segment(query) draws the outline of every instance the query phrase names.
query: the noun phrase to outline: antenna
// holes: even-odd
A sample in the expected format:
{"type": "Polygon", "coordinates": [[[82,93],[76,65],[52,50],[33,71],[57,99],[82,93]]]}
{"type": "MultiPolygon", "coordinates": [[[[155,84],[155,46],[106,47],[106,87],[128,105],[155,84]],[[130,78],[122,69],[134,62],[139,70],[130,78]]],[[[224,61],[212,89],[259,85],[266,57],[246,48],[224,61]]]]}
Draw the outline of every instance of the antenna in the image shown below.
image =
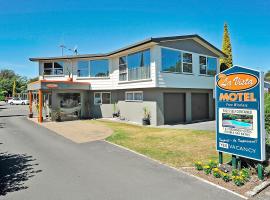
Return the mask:
{"type": "Polygon", "coordinates": [[[68,48],[63,44],[62,44],[58,47],[60,47],[62,52],[62,55],[63,57],[64,49],[68,48]]]}
{"type": "Polygon", "coordinates": [[[68,48],[63,44],[62,44],[58,47],[60,47],[62,52],[62,57],[64,54],[64,49],[66,49],[72,52],[76,55],[78,55],[78,48],[76,44],[75,46],[72,50],[72,48],[68,48]]]}

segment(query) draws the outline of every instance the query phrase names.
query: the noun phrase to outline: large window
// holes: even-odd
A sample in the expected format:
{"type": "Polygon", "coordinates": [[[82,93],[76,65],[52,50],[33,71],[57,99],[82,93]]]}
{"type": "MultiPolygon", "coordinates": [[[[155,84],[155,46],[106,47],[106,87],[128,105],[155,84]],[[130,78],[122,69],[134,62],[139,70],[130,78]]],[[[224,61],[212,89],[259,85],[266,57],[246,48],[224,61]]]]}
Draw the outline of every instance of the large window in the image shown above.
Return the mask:
{"type": "Polygon", "coordinates": [[[167,72],[180,72],[182,71],[181,67],[182,68],[181,56],[181,52],[180,51],[176,51],[168,49],[163,48],[161,49],[162,59],[162,71],[167,72]]]}
{"type": "Polygon", "coordinates": [[[178,50],[175,50],[164,48],[161,49],[162,63],[162,71],[165,72],[190,73],[194,72],[193,71],[193,63],[192,54],[190,53],[182,52],[178,50]]]}
{"type": "Polygon", "coordinates": [[[200,69],[200,74],[203,74],[213,76],[216,74],[217,64],[217,59],[212,57],[200,56],[199,55],[200,69]]]}
{"type": "Polygon", "coordinates": [[[131,54],[119,58],[119,79],[120,81],[124,81],[129,80],[129,81],[134,80],[146,79],[150,78],[150,50],[148,49],[143,51],[142,51],[131,54]]]}
{"type": "Polygon", "coordinates": [[[44,66],[44,75],[62,75],[64,71],[64,66],[65,62],[61,61],[57,61],[55,62],[48,62],[44,63],[43,68],[44,66]]]}
{"type": "Polygon", "coordinates": [[[109,64],[107,59],[102,59],[104,60],[81,60],[77,62],[78,71],[77,69],[78,78],[79,77],[108,77],[109,75],[109,64]]]}
{"type": "Polygon", "coordinates": [[[95,92],[94,95],[94,104],[96,105],[107,104],[111,104],[111,93],[109,92],[95,92]]]}
{"type": "Polygon", "coordinates": [[[131,92],[126,92],[126,101],[143,101],[143,92],[141,91],[129,91],[131,92]]]}

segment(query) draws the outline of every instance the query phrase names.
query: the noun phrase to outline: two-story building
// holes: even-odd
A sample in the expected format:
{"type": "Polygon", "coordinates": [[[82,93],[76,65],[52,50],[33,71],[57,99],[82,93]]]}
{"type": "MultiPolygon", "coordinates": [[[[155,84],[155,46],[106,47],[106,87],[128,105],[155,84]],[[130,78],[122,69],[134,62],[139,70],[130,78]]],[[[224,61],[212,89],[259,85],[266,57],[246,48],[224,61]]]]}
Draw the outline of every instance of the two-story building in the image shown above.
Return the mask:
{"type": "Polygon", "coordinates": [[[152,38],[133,44],[109,53],[99,54],[74,55],[70,56],[29,58],[32,61],[38,62],[39,66],[39,81],[29,84],[28,91],[38,90],[40,99],[41,106],[44,105],[48,113],[52,110],[60,108],[63,112],[72,113],[82,118],[94,118],[111,117],[116,110],[120,112],[120,118],[131,121],[141,123],[143,116],[143,108],[147,108],[150,112],[152,125],[187,123],[205,120],[210,120],[215,118],[214,106],[214,75],[219,72],[219,58],[227,55],[198,35],[186,35],[180,36],[152,38]]]}

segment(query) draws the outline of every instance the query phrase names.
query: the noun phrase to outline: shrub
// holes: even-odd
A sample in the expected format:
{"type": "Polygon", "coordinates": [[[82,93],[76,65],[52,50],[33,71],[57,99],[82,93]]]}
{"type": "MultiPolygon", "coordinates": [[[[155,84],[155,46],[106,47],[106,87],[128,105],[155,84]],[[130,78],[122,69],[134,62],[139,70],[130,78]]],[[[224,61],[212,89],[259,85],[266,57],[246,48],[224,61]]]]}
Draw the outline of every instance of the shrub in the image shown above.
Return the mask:
{"type": "Polygon", "coordinates": [[[243,177],[241,176],[232,176],[232,179],[235,185],[240,186],[244,185],[245,182],[243,177]]]}
{"type": "Polygon", "coordinates": [[[232,181],[231,180],[231,176],[227,173],[222,173],[222,179],[226,182],[232,181]]]}
{"type": "Polygon", "coordinates": [[[211,174],[211,167],[208,165],[204,166],[203,167],[204,172],[206,175],[211,174]]]}
{"type": "Polygon", "coordinates": [[[195,162],[195,164],[194,164],[196,169],[200,171],[204,169],[203,168],[202,162],[195,162]]]}
{"type": "Polygon", "coordinates": [[[213,168],[212,173],[213,171],[213,176],[216,178],[221,178],[221,171],[217,168],[213,168]]]}
{"type": "Polygon", "coordinates": [[[216,168],[218,163],[216,161],[210,160],[209,161],[208,165],[211,169],[216,168]]]}
{"type": "Polygon", "coordinates": [[[244,181],[248,181],[250,178],[250,173],[249,169],[245,168],[243,168],[240,172],[240,176],[242,176],[244,180],[244,181]]]}
{"type": "Polygon", "coordinates": [[[237,169],[233,169],[232,172],[232,176],[239,176],[239,171],[237,169]]]}

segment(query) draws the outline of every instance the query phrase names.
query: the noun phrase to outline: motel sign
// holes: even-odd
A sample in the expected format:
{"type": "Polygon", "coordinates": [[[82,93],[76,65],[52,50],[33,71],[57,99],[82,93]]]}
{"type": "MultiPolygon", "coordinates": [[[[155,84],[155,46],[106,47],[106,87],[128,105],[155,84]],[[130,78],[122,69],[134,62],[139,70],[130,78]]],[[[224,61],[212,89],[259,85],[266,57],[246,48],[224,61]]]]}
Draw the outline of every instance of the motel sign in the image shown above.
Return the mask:
{"type": "Polygon", "coordinates": [[[263,74],[262,72],[244,67],[234,66],[216,75],[216,145],[217,151],[261,161],[265,161],[265,137],[264,114],[264,105],[263,74]]]}

